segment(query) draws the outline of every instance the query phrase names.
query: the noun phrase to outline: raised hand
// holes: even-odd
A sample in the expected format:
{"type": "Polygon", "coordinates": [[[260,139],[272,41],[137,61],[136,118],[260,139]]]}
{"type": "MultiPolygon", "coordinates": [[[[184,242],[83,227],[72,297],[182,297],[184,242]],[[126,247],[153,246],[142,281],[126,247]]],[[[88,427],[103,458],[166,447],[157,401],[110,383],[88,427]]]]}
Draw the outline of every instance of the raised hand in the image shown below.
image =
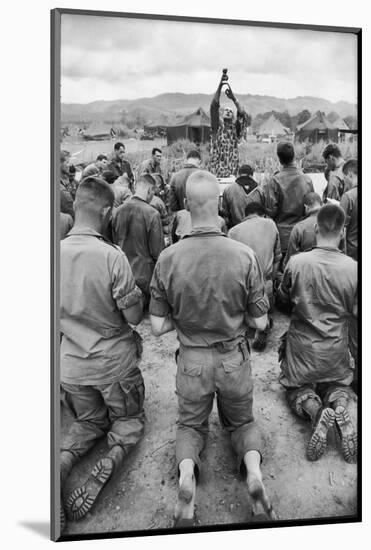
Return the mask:
{"type": "Polygon", "coordinates": [[[225,93],[228,98],[234,101],[235,101],[236,98],[235,97],[229,85],[228,84],[228,88],[226,88],[225,93]]]}

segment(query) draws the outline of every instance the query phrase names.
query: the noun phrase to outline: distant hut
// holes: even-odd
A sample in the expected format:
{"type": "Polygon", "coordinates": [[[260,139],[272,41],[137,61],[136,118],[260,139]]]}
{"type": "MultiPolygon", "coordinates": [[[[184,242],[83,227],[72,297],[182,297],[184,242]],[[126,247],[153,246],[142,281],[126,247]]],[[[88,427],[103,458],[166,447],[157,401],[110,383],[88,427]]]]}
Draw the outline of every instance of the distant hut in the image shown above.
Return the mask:
{"type": "Polygon", "coordinates": [[[297,127],[296,138],[299,141],[305,141],[307,140],[312,143],[317,143],[320,141],[325,141],[338,142],[338,131],[335,125],[329,121],[324,112],[317,111],[312,117],[302,124],[297,127]]]}
{"type": "Polygon", "coordinates": [[[177,123],[179,117],[174,114],[167,114],[161,113],[160,115],[154,118],[144,125],[143,129],[145,134],[155,137],[166,137],[166,130],[169,125],[173,125],[177,123]]]}
{"type": "Polygon", "coordinates": [[[184,117],[181,121],[176,124],[167,126],[166,130],[167,136],[167,144],[169,145],[180,139],[187,139],[198,144],[201,143],[207,143],[209,140],[211,132],[211,125],[210,118],[200,106],[195,112],[184,117]]]}
{"type": "Polygon", "coordinates": [[[256,133],[258,140],[265,138],[269,138],[272,142],[276,140],[276,138],[288,137],[291,131],[283,125],[279,119],[272,114],[271,114],[268,119],[262,122],[256,133]]]}
{"type": "Polygon", "coordinates": [[[332,122],[335,127],[337,128],[338,132],[338,138],[339,142],[343,142],[352,141],[353,139],[352,131],[351,130],[344,120],[339,116],[337,119],[332,122]]]}

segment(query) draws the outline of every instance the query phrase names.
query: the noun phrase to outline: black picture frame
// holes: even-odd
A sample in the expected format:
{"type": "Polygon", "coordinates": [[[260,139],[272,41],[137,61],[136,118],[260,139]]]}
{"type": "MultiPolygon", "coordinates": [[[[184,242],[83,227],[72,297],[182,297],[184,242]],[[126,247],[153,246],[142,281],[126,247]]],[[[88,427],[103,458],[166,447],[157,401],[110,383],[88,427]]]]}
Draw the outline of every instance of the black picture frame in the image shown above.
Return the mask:
{"type": "MultiPolygon", "coordinates": [[[[59,286],[60,260],[59,229],[60,197],[58,184],[60,169],[59,151],[61,126],[60,107],[61,67],[61,16],[66,15],[76,15],[123,18],[145,20],[178,21],[193,23],[208,23],[214,25],[227,24],[239,26],[319,31],[324,32],[347,33],[355,34],[357,38],[357,82],[358,96],[357,107],[358,129],[358,153],[360,178],[362,182],[362,29],[355,27],[324,26],[230,19],[220,19],[137,13],[97,11],[61,8],[57,8],[51,11],[51,224],[51,393],[50,397],[51,419],[51,538],[55,541],[85,540],[159,535],[195,532],[212,532],[276,527],[352,523],[362,521],[362,441],[359,442],[357,486],[357,515],[347,516],[296,520],[280,520],[249,526],[245,524],[235,524],[193,527],[189,529],[174,529],[138,530],[126,532],[110,532],[73,535],[61,535],[59,521],[59,497],[60,493],[59,468],[60,426],[61,419],[59,403],[60,399],[59,376],[59,286]]],[[[358,289],[359,319],[362,319],[362,254],[358,263],[358,289]]],[[[362,368],[359,372],[359,384],[361,389],[358,396],[358,432],[362,434],[362,368]]],[[[360,324],[359,320],[358,341],[359,364],[361,364],[361,354],[362,346],[360,324]]],[[[362,212],[359,208],[359,225],[362,226],[362,212]]],[[[360,186],[359,200],[362,205],[362,187],[360,186]]],[[[362,233],[360,232],[359,245],[362,250],[362,233]]]]}

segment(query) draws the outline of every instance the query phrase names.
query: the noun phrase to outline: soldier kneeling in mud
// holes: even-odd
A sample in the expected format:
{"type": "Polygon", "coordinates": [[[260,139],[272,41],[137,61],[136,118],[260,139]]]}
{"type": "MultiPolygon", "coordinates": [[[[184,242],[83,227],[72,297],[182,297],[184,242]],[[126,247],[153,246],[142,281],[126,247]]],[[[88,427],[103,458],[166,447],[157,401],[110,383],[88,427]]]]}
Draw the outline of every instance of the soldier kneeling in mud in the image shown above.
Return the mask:
{"type": "Polygon", "coordinates": [[[286,267],[278,293],[281,300],[292,305],[291,322],[288,330],[282,339],[279,354],[281,365],[280,383],[286,388],[286,395],[289,405],[298,416],[312,420],[312,432],[307,448],[307,458],[312,461],[319,459],[326,450],[328,430],[334,425],[340,438],[342,453],[346,461],[350,463],[357,461],[357,433],[350,418],[348,406],[357,398],[350,386],[353,379],[353,373],[350,365],[348,348],[349,338],[349,325],[357,319],[357,262],[341,252],[338,247],[344,232],[345,213],[338,205],[329,204],[322,207],[318,212],[315,230],[317,245],[311,250],[291,257],[286,267]]]}
{"type": "Polygon", "coordinates": [[[252,502],[254,519],[276,519],[263,484],[261,468],[262,436],[253,415],[253,385],[249,349],[246,334],[248,325],[263,331],[267,325],[269,304],[264,288],[264,281],[260,266],[253,251],[243,244],[226,237],[220,230],[218,220],[219,186],[216,177],[205,171],[196,171],[191,174],[186,183],[186,207],[190,212],[193,230],[178,242],[164,250],[160,255],[152,277],[150,310],[153,333],[157,336],[175,329],[180,343],[176,359],[177,365],[176,385],[179,409],[179,419],[176,437],[176,450],[179,479],[178,499],[175,512],[176,526],[193,525],[196,482],[201,473],[200,455],[205,445],[208,429],[208,422],[215,395],[222,425],[230,433],[231,443],[237,457],[238,467],[245,480],[248,494],[252,502]]]}
{"type": "Polygon", "coordinates": [[[128,323],[136,325],[141,321],[143,313],[142,294],[136,284],[128,261],[121,249],[105,239],[103,235],[111,219],[115,194],[109,184],[97,177],[88,177],[79,185],[74,206],[75,212],[75,224],[61,244],[61,345],[60,350],[61,372],[61,387],[64,400],[75,417],[61,446],[60,461],[61,491],[64,492],[66,480],[74,464],[91,449],[99,438],[106,435],[109,449],[107,456],[98,461],[87,480],[81,487],[74,489],[61,506],[61,533],[64,526],[64,508],[71,519],[80,519],[89,511],[106,483],[120,467],[131,448],[141,439],[144,429],[144,386],[139,364],[141,353],[141,338],[128,323]]]}

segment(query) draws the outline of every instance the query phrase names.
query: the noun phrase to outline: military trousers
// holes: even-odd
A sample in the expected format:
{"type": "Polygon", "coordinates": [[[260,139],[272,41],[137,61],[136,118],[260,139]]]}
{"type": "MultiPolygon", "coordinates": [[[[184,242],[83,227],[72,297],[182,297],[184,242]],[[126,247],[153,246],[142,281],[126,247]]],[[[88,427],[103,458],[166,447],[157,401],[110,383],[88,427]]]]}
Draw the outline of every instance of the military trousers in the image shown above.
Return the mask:
{"type": "Polygon", "coordinates": [[[319,406],[329,407],[333,407],[335,402],[340,399],[344,401],[344,403],[348,404],[349,400],[354,397],[354,393],[349,385],[342,384],[335,382],[322,382],[324,383],[312,384],[307,384],[300,387],[286,389],[286,396],[288,404],[295,414],[303,418],[309,418],[302,405],[307,399],[312,399],[316,401],[319,406]]]}
{"type": "Polygon", "coordinates": [[[262,440],[261,435],[253,416],[253,383],[251,373],[250,359],[246,341],[244,340],[230,350],[221,350],[216,347],[190,347],[180,346],[177,362],[176,389],[178,398],[179,414],[176,438],[176,449],[177,465],[186,458],[193,460],[196,466],[195,471],[197,479],[201,470],[200,456],[205,444],[208,432],[209,418],[213,406],[214,396],[216,396],[219,418],[222,425],[230,433],[232,446],[237,456],[238,465],[242,473],[246,472],[242,457],[249,451],[255,450],[262,454],[262,440]]]}
{"type": "Polygon", "coordinates": [[[61,451],[68,451],[79,457],[84,456],[101,436],[107,435],[107,441],[109,448],[119,444],[127,454],[143,435],[144,429],[144,414],[143,405],[145,392],[143,379],[140,370],[137,366],[116,382],[100,385],[77,385],[61,383],[62,392],[64,401],[74,416],[74,420],[61,446],[61,451]]]}

